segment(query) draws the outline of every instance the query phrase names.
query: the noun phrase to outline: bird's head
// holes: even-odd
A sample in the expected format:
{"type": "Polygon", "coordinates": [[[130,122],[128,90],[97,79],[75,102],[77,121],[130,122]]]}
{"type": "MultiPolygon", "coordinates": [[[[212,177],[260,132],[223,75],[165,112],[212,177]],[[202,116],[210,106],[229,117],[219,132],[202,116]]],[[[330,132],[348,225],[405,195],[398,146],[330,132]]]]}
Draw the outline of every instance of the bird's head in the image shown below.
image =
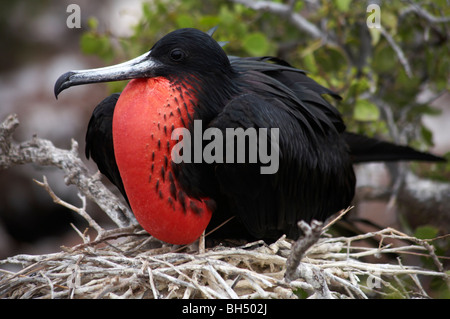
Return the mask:
{"type": "Polygon", "coordinates": [[[60,76],[55,84],[54,91],[56,97],[64,90],[72,86],[93,83],[126,80],[140,78],[149,78],[161,76],[171,79],[172,77],[177,78],[187,75],[193,75],[206,80],[212,77],[219,78],[225,76],[230,76],[233,72],[228,58],[218,42],[215,41],[210,34],[191,28],[185,28],[171,32],[162,38],[152,47],[150,51],[138,57],[123,63],[107,67],[92,69],[67,72],[60,76]]]}

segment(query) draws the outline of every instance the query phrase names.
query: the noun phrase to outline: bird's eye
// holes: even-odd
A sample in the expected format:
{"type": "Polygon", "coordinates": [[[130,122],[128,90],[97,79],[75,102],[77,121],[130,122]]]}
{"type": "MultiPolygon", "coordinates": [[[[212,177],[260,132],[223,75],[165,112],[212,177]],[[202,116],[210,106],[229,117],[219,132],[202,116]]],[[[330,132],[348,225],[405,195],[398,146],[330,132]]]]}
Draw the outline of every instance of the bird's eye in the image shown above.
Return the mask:
{"type": "Polygon", "coordinates": [[[185,57],[185,52],[180,49],[174,49],[170,52],[170,56],[172,60],[178,62],[184,59],[185,57]]]}

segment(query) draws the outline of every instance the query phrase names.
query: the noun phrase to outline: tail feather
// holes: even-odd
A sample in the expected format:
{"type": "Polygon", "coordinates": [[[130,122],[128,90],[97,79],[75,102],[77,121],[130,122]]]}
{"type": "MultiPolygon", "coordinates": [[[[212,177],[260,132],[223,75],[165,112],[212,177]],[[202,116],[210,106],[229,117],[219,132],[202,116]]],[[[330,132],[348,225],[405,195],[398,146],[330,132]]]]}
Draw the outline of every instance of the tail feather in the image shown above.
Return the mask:
{"type": "Polygon", "coordinates": [[[375,162],[379,161],[383,162],[390,161],[423,161],[438,162],[447,161],[443,158],[429,153],[418,151],[408,146],[397,145],[389,142],[383,141],[357,134],[345,132],[344,137],[349,147],[352,158],[354,163],[371,162],[375,162]]]}

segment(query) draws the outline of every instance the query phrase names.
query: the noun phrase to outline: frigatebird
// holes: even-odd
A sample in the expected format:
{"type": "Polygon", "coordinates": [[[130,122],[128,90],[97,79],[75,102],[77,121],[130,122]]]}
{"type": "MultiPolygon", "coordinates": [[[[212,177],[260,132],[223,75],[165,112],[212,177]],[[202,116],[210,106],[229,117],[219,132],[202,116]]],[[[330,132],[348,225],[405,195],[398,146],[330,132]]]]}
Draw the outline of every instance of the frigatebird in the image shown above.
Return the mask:
{"type": "MultiPolygon", "coordinates": [[[[131,80],[122,92],[107,97],[95,109],[90,120],[86,137],[86,155],[96,162],[100,170],[121,192],[129,204],[139,223],[154,237],[173,244],[186,244],[195,241],[207,227],[211,229],[234,216],[233,220],[220,229],[222,236],[274,240],[285,234],[294,239],[298,234],[297,221],[323,220],[351,204],[355,191],[354,163],[370,161],[390,161],[407,160],[442,161],[440,157],[417,151],[407,146],[401,146],[348,132],[341,116],[337,109],[322,96],[327,95],[340,99],[337,94],[315,82],[302,71],[279,59],[272,57],[250,57],[244,58],[227,56],[221,45],[212,38],[212,34],[189,28],[174,30],[156,42],[150,51],[130,61],[104,68],[68,72],[60,76],[55,85],[56,98],[65,88],[81,84],[122,80],[131,80]],[[276,172],[263,175],[260,170],[266,164],[262,160],[238,162],[222,160],[210,161],[183,161],[175,163],[171,152],[178,142],[171,134],[181,127],[193,133],[195,121],[201,121],[203,134],[210,127],[226,136],[227,129],[278,129],[278,139],[275,144],[279,162],[276,172]]],[[[204,142],[187,144],[183,152],[206,147],[204,142]]],[[[252,143],[246,143],[247,154],[252,143]]],[[[255,143],[261,147],[260,139],[255,143]]]]}

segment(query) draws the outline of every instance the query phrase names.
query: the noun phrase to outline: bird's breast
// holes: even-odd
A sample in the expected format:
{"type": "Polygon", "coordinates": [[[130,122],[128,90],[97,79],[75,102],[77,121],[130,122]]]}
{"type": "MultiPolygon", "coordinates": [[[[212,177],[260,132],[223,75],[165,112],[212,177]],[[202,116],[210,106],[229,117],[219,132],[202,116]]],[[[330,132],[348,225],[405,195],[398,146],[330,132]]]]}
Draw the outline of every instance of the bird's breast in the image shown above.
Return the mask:
{"type": "Polygon", "coordinates": [[[186,127],[195,106],[196,101],[189,86],[181,83],[176,85],[165,78],[158,77],[149,79],[138,79],[130,81],[120,96],[114,112],[113,123],[113,132],[114,152],[120,173],[132,210],[141,226],[153,236],[163,241],[175,244],[186,244],[195,241],[201,234],[208,224],[211,217],[211,211],[203,200],[189,198],[179,186],[172,169],[171,150],[175,144],[180,142],[171,139],[172,131],[177,128],[186,127]]]}

